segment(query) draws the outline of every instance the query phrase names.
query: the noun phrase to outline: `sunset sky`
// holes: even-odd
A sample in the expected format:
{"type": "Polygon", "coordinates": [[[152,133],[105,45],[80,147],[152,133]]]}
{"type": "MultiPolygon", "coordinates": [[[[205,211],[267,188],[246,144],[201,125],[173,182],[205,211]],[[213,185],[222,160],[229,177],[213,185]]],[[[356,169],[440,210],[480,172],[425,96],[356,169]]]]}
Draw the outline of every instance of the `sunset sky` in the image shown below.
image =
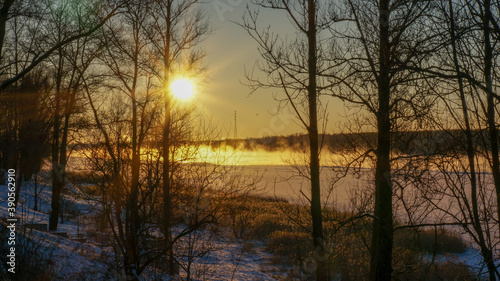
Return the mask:
{"type": "MultiPolygon", "coordinates": [[[[207,116],[211,116],[214,121],[224,128],[227,136],[232,138],[234,134],[234,111],[237,110],[238,128],[238,138],[259,137],[267,135],[285,135],[298,132],[303,133],[304,129],[297,125],[295,119],[289,117],[289,111],[281,118],[273,116],[279,103],[273,99],[272,93],[279,90],[261,90],[249,96],[250,88],[245,85],[245,68],[250,71],[260,56],[257,50],[257,44],[247,33],[243,28],[233,23],[232,21],[241,21],[250,0],[215,0],[204,5],[211,18],[210,19],[215,31],[204,43],[203,45],[208,54],[206,61],[209,73],[209,79],[206,86],[198,96],[198,100],[207,116]]],[[[262,11],[260,16],[262,20],[260,26],[265,28],[269,23],[274,31],[279,31],[280,35],[285,34],[293,35],[294,29],[284,14],[278,11],[262,11]]],[[[329,102],[329,120],[328,133],[334,132],[338,128],[339,114],[343,111],[341,102],[330,98],[324,100],[329,102]]]]}

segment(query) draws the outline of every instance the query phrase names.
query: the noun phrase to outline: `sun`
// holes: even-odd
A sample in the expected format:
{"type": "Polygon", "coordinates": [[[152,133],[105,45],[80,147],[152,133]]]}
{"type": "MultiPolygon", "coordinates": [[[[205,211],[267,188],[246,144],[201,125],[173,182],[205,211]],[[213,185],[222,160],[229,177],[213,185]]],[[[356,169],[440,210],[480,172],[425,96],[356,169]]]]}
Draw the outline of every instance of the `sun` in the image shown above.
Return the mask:
{"type": "Polygon", "coordinates": [[[170,86],[172,93],[177,99],[182,100],[186,100],[192,97],[194,93],[195,88],[193,82],[186,78],[178,78],[173,81],[170,86]]]}

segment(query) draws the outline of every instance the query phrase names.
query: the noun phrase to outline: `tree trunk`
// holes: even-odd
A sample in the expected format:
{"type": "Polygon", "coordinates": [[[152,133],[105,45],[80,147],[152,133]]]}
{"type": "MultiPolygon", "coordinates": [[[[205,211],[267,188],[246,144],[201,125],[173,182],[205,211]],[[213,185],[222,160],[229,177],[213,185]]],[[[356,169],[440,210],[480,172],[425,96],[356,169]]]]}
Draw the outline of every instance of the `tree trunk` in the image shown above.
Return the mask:
{"type": "Polygon", "coordinates": [[[380,38],[379,63],[378,100],[379,106],[377,114],[377,128],[378,132],[376,156],[375,187],[375,203],[373,229],[371,248],[370,280],[374,281],[391,280],[392,268],[393,230],[391,167],[390,163],[391,141],[390,100],[390,72],[389,19],[389,0],[380,0],[379,5],[380,13],[379,18],[380,38]]]}
{"type": "Polygon", "coordinates": [[[34,208],[32,208],[36,211],[38,211],[38,199],[39,195],[38,190],[39,187],[38,182],[38,173],[34,175],[34,181],[33,179],[34,185],[34,208]]]}
{"type": "Polygon", "coordinates": [[[493,50],[491,44],[490,17],[492,17],[491,10],[491,0],[484,0],[484,14],[482,19],[483,23],[484,47],[484,74],[485,86],[488,90],[487,97],[487,118],[491,155],[491,169],[496,191],[497,203],[497,212],[498,216],[497,219],[500,220],[500,162],[499,155],[498,132],[496,125],[496,110],[495,101],[493,95],[492,70],[493,50]]]}
{"type": "Polygon", "coordinates": [[[60,136],[60,128],[61,118],[60,114],[61,108],[61,94],[62,72],[63,59],[62,56],[62,50],[59,50],[59,57],[58,68],[56,78],[56,86],[54,118],[54,122],[52,136],[52,187],[51,210],[49,221],[49,230],[56,231],[58,226],[58,221],[60,209],[60,196],[64,184],[62,176],[61,168],[59,164],[59,158],[60,148],[59,144],[60,136]]]}
{"type": "Polygon", "coordinates": [[[63,213],[60,202],[65,185],[67,158],[68,135],[69,131],[71,112],[70,112],[74,98],[75,93],[73,92],[70,97],[66,95],[66,104],[64,118],[64,123],[62,129],[62,136],[59,143],[59,140],[61,123],[60,111],[60,104],[61,94],[59,89],[56,94],[56,113],[53,139],[54,137],[53,148],[53,171],[52,175],[53,187],[51,205],[52,210],[49,221],[49,230],[57,231],[58,225],[58,217],[60,217],[63,224],[64,222],[63,213]]]}
{"type": "MultiPolygon", "coordinates": [[[[126,242],[126,257],[125,270],[128,280],[137,280],[139,264],[138,236],[140,220],[139,215],[139,208],[138,204],[139,190],[140,162],[140,145],[138,141],[139,138],[138,133],[138,118],[135,86],[131,92],[132,110],[132,156],[131,175],[130,192],[127,201],[128,206],[126,212],[129,215],[126,223],[127,227],[126,242]]],[[[137,70],[137,61],[135,61],[136,65],[137,70]]]]}
{"type": "Polygon", "coordinates": [[[314,0],[308,0],[308,29],[307,33],[308,43],[308,65],[309,83],[308,88],[309,122],[308,133],[310,144],[310,162],[311,184],[311,212],[313,227],[312,233],[317,260],[316,277],[318,281],[327,281],[327,273],[325,264],[326,256],[325,246],[323,238],[321,201],[320,182],[319,143],[319,139],[317,115],[317,62],[316,45],[317,41],[316,26],[316,8],[314,0]]]}
{"type": "MultiPolygon", "coordinates": [[[[484,73],[485,85],[488,91],[487,96],[487,117],[491,154],[491,166],[492,174],[496,191],[497,203],[497,210],[498,218],[500,221],[500,164],[499,155],[498,132],[496,125],[496,111],[494,98],[492,94],[493,89],[492,80],[492,68],[493,52],[491,44],[490,26],[491,10],[491,0],[484,0],[484,7],[483,26],[484,42],[484,73]]],[[[488,269],[490,281],[496,280],[496,275],[497,271],[493,259],[492,251],[486,244],[480,223],[477,208],[477,199],[473,203],[474,216],[476,217],[476,231],[480,231],[479,235],[480,241],[481,253],[488,269]]],[[[477,192],[476,190],[472,190],[471,192],[477,192]]],[[[471,196],[476,197],[474,193],[471,196]]]]}
{"type": "Polygon", "coordinates": [[[481,247],[481,254],[483,258],[485,263],[488,270],[488,274],[489,278],[490,281],[495,281],[496,279],[496,273],[497,271],[496,266],[494,263],[492,250],[489,248],[485,247],[481,247]]]}
{"type": "MultiPolygon", "coordinates": [[[[471,220],[473,222],[473,226],[478,238],[478,243],[481,249],[482,256],[487,266],[490,281],[496,280],[495,273],[496,270],[493,261],[492,253],[491,249],[487,246],[480,220],[478,208],[478,200],[477,196],[478,192],[478,185],[476,172],[475,159],[476,154],[474,146],[473,136],[469,118],[469,111],[462,78],[458,77],[458,81],[460,98],[462,106],[462,110],[465,126],[464,132],[466,137],[466,151],[468,159],[470,175],[472,215],[471,220]]],[[[453,2],[450,0],[448,2],[450,10],[449,19],[450,17],[450,32],[453,61],[456,73],[460,74],[460,68],[456,43],[456,34],[454,14],[453,6],[453,2]]]]}
{"type": "Polygon", "coordinates": [[[58,227],[58,222],[60,211],[60,199],[62,191],[64,185],[61,173],[57,163],[54,163],[52,169],[52,190],[51,207],[51,211],[49,221],[49,231],[56,231],[58,227]]]}
{"type": "MultiPolygon", "coordinates": [[[[68,134],[69,130],[70,110],[68,107],[66,110],[63,130],[59,153],[59,167],[61,182],[61,188],[60,192],[63,193],[65,186],[66,173],[67,157],[68,134]]],[[[62,208],[59,213],[61,219],[61,223],[64,223],[64,211],[62,208]]]]}
{"type": "Polygon", "coordinates": [[[163,56],[164,72],[164,87],[166,91],[165,96],[165,117],[163,131],[163,172],[163,203],[162,226],[165,239],[165,246],[168,250],[167,254],[168,256],[167,262],[168,274],[172,276],[177,274],[175,267],[173,250],[171,229],[172,225],[172,197],[170,157],[170,130],[171,116],[172,96],[169,90],[171,64],[170,57],[172,20],[171,19],[172,5],[173,1],[169,0],[167,4],[166,31],[166,40],[164,48],[165,48],[163,56]]]}
{"type": "Polygon", "coordinates": [[[171,108],[170,101],[168,95],[167,95],[165,103],[165,116],[163,132],[163,205],[162,224],[165,241],[168,252],[168,272],[171,276],[176,274],[174,263],[172,241],[171,227],[172,227],[171,219],[172,215],[171,204],[171,188],[170,165],[170,114],[171,108]]]}
{"type": "Polygon", "coordinates": [[[3,56],[2,56],[5,37],[6,31],[6,24],[9,19],[9,12],[11,7],[15,1],[16,0],[5,0],[2,7],[0,10],[0,61],[2,60],[3,56]]]}

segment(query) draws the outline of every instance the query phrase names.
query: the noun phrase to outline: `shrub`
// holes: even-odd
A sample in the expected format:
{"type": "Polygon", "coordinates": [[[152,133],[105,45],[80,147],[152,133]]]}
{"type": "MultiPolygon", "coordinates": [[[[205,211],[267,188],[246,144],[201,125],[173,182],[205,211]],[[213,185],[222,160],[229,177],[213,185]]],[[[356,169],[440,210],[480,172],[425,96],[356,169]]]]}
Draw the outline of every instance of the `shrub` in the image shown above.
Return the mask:
{"type": "Polygon", "coordinates": [[[251,234],[252,238],[259,239],[265,239],[269,238],[273,233],[278,231],[283,232],[287,231],[289,232],[293,231],[293,228],[288,221],[281,216],[274,214],[268,214],[264,213],[257,216],[253,219],[251,227],[251,234]]]}
{"type": "Polygon", "coordinates": [[[411,270],[407,270],[406,272],[400,273],[395,273],[395,279],[405,281],[415,281],[419,280],[436,281],[441,281],[445,280],[454,281],[452,280],[468,281],[477,280],[472,273],[469,267],[462,263],[455,260],[449,260],[442,263],[424,264],[411,270]]]}
{"type": "Polygon", "coordinates": [[[334,245],[331,250],[331,256],[332,254],[331,262],[329,266],[331,272],[339,273],[342,277],[342,280],[368,280],[370,256],[367,247],[365,247],[362,236],[367,234],[360,232],[356,234],[351,234],[349,230],[347,229],[338,233],[334,238],[334,245]]]}
{"type": "Polygon", "coordinates": [[[430,254],[434,253],[438,254],[453,253],[462,253],[466,251],[467,245],[457,233],[441,228],[435,229],[428,229],[420,231],[412,230],[404,230],[395,233],[395,245],[404,248],[409,248],[420,251],[424,253],[430,254]]]}
{"type": "Polygon", "coordinates": [[[225,204],[225,209],[226,216],[222,223],[231,228],[235,237],[242,239],[267,239],[272,232],[280,230],[283,231],[287,230],[291,231],[293,229],[292,224],[285,216],[284,218],[282,211],[279,209],[278,204],[288,204],[279,199],[265,198],[261,198],[253,196],[242,196],[244,197],[234,198],[225,204]]]}
{"type": "Polygon", "coordinates": [[[275,231],[269,235],[269,241],[266,250],[271,252],[276,255],[286,258],[290,262],[299,262],[301,261],[312,252],[313,248],[312,242],[309,234],[302,232],[297,231],[293,232],[278,230],[280,231],[275,231]]]}
{"type": "Polygon", "coordinates": [[[438,229],[437,234],[432,230],[425,231],[420,235],[420,239],[423,251],[430,253],[432,253],[435,248],[437,254],[450,253],[462,253],[466,251],[467,246],[465,242],[461,238],[458,234],[444,229],[438,229]]]}

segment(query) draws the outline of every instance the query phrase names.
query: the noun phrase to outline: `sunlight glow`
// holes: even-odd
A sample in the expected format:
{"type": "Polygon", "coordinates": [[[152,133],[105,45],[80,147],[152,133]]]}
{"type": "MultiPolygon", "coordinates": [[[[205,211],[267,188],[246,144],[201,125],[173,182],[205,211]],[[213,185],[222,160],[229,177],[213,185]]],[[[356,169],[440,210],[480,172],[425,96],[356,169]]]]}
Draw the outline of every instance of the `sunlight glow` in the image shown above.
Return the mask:
{"type": "Polygon", "coordinates": [[[182,100],[186,100],[190,99],[193,95],[195,89],[194,84],[191,80],[184,78],[178,78],[171,83],[170,88],[172,92],[172,93],[177,99],[182,100]]]}

